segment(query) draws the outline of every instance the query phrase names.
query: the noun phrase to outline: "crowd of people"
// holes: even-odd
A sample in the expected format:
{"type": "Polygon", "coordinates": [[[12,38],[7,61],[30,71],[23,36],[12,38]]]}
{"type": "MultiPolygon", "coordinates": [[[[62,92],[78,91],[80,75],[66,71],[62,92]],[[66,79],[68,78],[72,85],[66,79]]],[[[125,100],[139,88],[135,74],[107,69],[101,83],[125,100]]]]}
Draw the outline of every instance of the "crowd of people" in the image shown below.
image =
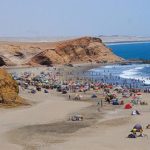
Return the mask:
{"type": "MultiPolygon", "coordinates": [[[[62,72],[57,71],[54,67],[54,70],[48,70],[48,69],[37,74],[34,73],[29,71],[23,72],[21,74],[13,73],[12,74],[13,77],[17,82],[21,89],[26,90],[31,93],[35,93],[39,91],[43,91],[45,93],[49,93],[49,90],[55,90],[58,92],[62,92],[62,94],[66,94],[68,93],[70,101],[72,98],[70,94],[71,93],[76,93],[74,99],[75,100],[81,100],[82,96],[77,93],[81,93],[85,94],[89,91],[94,91],[90,98],[97,98],[97,93],[102,92],[103,94],[104,99],[108,104],[117,105],[124,105],[126,102],[122,99],[125,98],[129,98],[131,99],[130,103],[131,105],[125,105],[125,109],[129,109],[132,108],[132,105],[143,104],[144,105],[148,103],[142,101],[141,94],[142,92],[149,93],[150,93],[150,88],[145,88],[145,89],[132,86],[133,83],[128,83],[130,82],[126,79],[121,79],[120,77],[106,76],[100,76],[100,74],[95,75],[98,78],[93,79],[93,77],[85,75],[87,73],[86,72],[82,72],[82,76],[80,73],[76,73],[75,75],[71,72],[67,72],[67,77],[62,75],[62,72]],[[120,84],[120,81],[124,81],[124,84],[120,84]],[[118,97],[118,94],[120,94],[121,98],[118,97]],[[99,80],[96,79],[99,78],[99,80]],[[85,76],[83,77],[84,74],[85,76]]],[[[132,133],[130,136],[135,137],[137,137],[136,132],[140,132],[140,136],[142,136],[143,130],[142,128],[138,131],[133,128],[132,133]]],[[[139,82],[141,85],[141,82],[137,80],[132,79],[133,82],[138,84],[139,82]]],[[[140,113],[137,109],[132,115],[136,114],[140,115],[140,113]]],[[[98,101],[98,106],[100,103],[100,101],[98,101]]]]}

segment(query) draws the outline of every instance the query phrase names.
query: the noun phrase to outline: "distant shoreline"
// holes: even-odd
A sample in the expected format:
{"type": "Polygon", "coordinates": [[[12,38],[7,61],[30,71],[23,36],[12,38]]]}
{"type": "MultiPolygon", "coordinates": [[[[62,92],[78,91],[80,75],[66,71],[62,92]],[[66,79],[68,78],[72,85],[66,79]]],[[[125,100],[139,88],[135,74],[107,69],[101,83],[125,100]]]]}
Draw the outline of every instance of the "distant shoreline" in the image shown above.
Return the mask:
{"type": "Polygon", "coordinates": [[[125,44],[129,44],[142,43],[150,43],[150,40],[145,40],[147,41],[121,41],[107,42],[103,42],[107,45],[116,45],[119,44],[117,45],[125,44]]]}
{"type": "MultiPolygon", "coordinates": [[[[19,42],[32,43],[55,42],[70,40],[71,40],[83,37],[88,37],[85,35],[81,35],[83,36],[68,36],[64,37],[66,36],[52,37],[0,37],[0,42],[19,42]]],[[[108,44],[125,43],[132,43],[139,42],[137,43],[146,42],[150,42],[150,37],[146,37],[130,36],[99,36],[91,35],[91,37],[96,37],[102,39],[103,43],[108,44]]]]}

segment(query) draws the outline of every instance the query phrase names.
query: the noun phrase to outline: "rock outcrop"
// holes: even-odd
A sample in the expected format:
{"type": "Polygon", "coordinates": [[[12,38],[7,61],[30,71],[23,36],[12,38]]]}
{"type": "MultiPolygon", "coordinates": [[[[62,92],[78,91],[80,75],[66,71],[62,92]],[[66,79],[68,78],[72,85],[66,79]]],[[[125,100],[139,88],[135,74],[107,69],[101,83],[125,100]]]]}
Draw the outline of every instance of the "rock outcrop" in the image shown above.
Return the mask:
{"type": "Polygon", "coordinates": [[[0,104],[7,104],[18,103],[20,101],[18,96],[19,90],[18,86],[16,82],[11,76],[11,75],[6,72],[5,70],[1,69],[0,70],[0,104]]]}
{"type": "Polygon", "coordinates": [[[33,65],[34,64],[46,65],[57,64],[78,63],[87,62],[92,62],[90,61],[97,62],[115,62],[123,60],[119,57],[113,54],[111,50],[106,47],[102,42],[101,39],[97,38],[87,37],[83,37],[85,38],[74,39],[76,40],[71,40],[59,43],[58,43],[54,49],[48,49],[34,56],[29,62],[29,64],[33,65]]]}
{"type": "Polygon", "coordinates": [[[14,66],[15,64],[5,57],[4,56],[0,56],[0,67],[3,66],[14,66]]]}
{"type": "Polygon", "coordinates": [[[0,57],[0,66],[2,66],[6,65],[6,64],[2,57],[0,57]]]}
{"type": "Polygon", "coordinates": [[[122,59],[112,53],[110,49],[109,49],[103,44],[101,39],[100,38],[88,37],[82,37],[84,38],[73,39],[75,40],[70,40],[55,42],[41,42],[33,43],[27,42],[29,43],[17,42],[0,42],[0,53],[1,51],[0,58],[0,66],[7,65],[5,66],[18,65],[45,65],[50,66],[53,64],[61,64],[76,63],[80,63],[92,61],[99,62],[112,62],[121,61],[122,59]]]}
{"type": "Polygon", "coordinates": [[[13,42],[0,42],[0,57],[2,61],[1,60],[2,64],[1,62],[0,66],[4,65],[9,66],[11,66],[22,65],[29,61],[33,56],[39,53],[44,50],[45,50],[45,44],[43,47],[43,44],[35,43],[29,43],[13,42]]]}

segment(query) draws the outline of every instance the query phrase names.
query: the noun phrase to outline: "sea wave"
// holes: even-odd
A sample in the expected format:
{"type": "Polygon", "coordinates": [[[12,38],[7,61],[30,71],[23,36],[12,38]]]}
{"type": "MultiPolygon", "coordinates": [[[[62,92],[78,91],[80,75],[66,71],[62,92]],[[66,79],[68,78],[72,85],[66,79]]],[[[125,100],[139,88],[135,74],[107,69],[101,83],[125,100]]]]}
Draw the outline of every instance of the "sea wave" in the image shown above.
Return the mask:
{"type": "Polygon", "coordinates": [[[140,70],[144,68],[145,67],[135,67],[137,68],[133,68],[128,70],[123,71],[121,75],[120,73],[120,77],[125,78],[132,78],[134,76],[132,75],[137,75],[139,71],[140,70]]]}
{"type": "Polygon", "coordinates": [[[113,68],[114,66],[115,65],[111,65],[109,66],[105,66],[102,68],[113,68]]]}
{"type": "Polygon", "coordinates": [[[141,66],[140,66],[130,69],[122,71],[122,72],[119,76],[122,78],[130,79],[134,79],[142,81],[146,84],[150,84],[150,78],[148,76],[144,76],[142,75],[142,71],[140,70],[142,70],[149,65],[143,65],[141,66]]]}
{"type": "Polygon", "coordinates": [[[111,76],[109,75],[118,76],[124,79],[134,79],[142,81],[146,84],[150,84],[150,64],[132,64],[130,65],[112,65],[104,66],[102,67],[89,70],[90,71],[98,73],[98,71],[101,75],[105,76],[109,76],[107,77],[111,76]]]}

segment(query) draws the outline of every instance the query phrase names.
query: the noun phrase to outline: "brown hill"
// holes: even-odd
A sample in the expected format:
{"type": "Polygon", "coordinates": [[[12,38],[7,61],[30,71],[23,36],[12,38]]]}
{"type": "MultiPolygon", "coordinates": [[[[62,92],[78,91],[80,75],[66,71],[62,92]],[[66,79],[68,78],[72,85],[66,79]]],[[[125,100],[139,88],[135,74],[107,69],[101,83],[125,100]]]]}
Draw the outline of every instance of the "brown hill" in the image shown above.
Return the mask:
{"type": "Polygon", "coordinates": [[[11,75],[8,74],[5,70],[1,69],[0,70],[0,104],[22,104],[23,101],[22,100],[18,95],[19,91],[18,85],[17,85],[16,81],[12,79],[11,75]]]}
{"type": "Polygon", "coordinates": [[[48,48],[50,48],[54,46],[52,45],[56,43],[53,43],[49,42],[45,43],[41,43],[19,42],[0,42],[0,66],[7,65],[5,66],[20,65],[27,63],[32,57],[48,48]]]}
{"type": "Polygon", "coordinates": [[[115,62],[123,60],[119,57],[113,54],[110,49],[109,49],[102,43],[101,39],[97,38],[87,37],[83,37],[85,38],[80,38],[78,39],[61,42],[57,44],[56,43],[56,47],[52,49],[47,49],[36,55],[29,61],[30,66],[31,65],[36,64],[45,65],[58,64],[77,63],[93,61],[98,62],[115,62]]]}
{"type": "Polygon", "coordinates": [[[35,43],[27,42],[0,42],[0,66],[7,65],[7,66],[16,65],[22,65],[26,64],[31,65],[46,65],[57,64],[76,63],[87,62],[91,61],[102,62],[114,62],[119,61],[122,59],[112,53],[111,50],[106,47],[99,38],[87,37],[82,37],[84,38],[80,38],[72,40],[56,42],[39,42],[35,43]]]}

